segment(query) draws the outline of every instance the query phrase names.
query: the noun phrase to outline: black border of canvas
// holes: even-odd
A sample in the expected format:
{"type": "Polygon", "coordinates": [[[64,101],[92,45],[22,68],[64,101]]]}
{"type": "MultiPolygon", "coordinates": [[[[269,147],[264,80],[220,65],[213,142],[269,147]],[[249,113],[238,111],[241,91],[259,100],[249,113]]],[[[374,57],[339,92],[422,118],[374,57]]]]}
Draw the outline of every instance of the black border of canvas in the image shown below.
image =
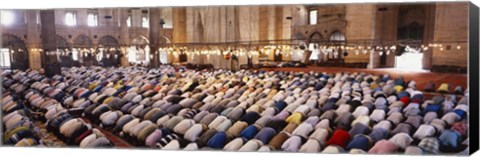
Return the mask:
{"type": "Polygon", "coordinates": [[[470,2],[469,9],[469,70],[469,78],[468,82],[469,86],[469,105],[470,109],[469,120],[469,153],[472,154],[479,149],[479,119],[480,115],[479,104],[479,96],[480,98],[479,90],[480,86],[479,85],[479,33],[479,9],[474,3],[470,2]]]}

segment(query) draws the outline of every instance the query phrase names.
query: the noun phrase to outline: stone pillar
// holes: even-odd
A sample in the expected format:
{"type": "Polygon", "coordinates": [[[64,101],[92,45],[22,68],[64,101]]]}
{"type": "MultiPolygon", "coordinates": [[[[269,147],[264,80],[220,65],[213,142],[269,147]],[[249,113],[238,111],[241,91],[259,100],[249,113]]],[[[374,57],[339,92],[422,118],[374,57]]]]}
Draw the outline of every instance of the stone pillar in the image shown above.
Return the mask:
{"type": "Polygon", "coordinates": [[[442,52],[439,47],[433,48],[432,59],[432,65],[451,65],[463,67],[467,67],[468,57],[468,50],[467,46],[468,34],[468,2],[460,2],[456,3],[436,3],[435,19],[435,23],[434,42],[443,42],[442,45],[444,50],[442,52]],[[460,49],[455,48],[461,45],[460,49]],[[460,43],[455,43],[459,41],[464,41],[460,43]]]}
{"type": "MultiPolygon", "coordinates": [[[[368,40],[375,39],[376,8],[376,4],[353,4],[351,5],[347,5],[346,10],[346,21],[347,19],[346,38],[348,40],[368,40]]],[[[371,68],[376,68],[379,64],[379,56],[378,52],[373,53],[372,56],[370,56],[370,52],[365,55],[361,51],[359,55],[350,55],[345,58],[345,62],[368,62],[372,65],[371,68]],[[369,57],[375,57],[373,60],[369,57]]],[[[367,44],[363,47],[368,46],[367,44]]]]}
{"type": "MultiPolygon", "coordinates": [[[[426,17],[425,20],[424,35],[423,44],[424,46],[428,46],[428,42],[429,43],[433,42],[435,29],[435,15],[436,5],[434,4],[430,4],[425,6],[426,13],[425,16],[426,17]]],[[[428,49],[427,51],[423,51],[422,49],[423,55],[423,69],[430,69],[432,65],[432,57],[433,59],[432,52],[433,52],[432,49],[428,49]]]]}
{"type": "Polygon", "coordinates": [[[46,76],[52,76],[56,74],[60,74],[61,70],[60,65],[57,59],[56,55],[49,55],[47,56],[46,52],[51,52],[56,51],[57,47],[56,39],[57,39],[56,33],[55,16],[55,11],[53,10],[41,10],[40,12],[41,26],[41,37],[43,49],[44,50],[41,54],[42,58],[42,67],[44,68],[46,76]]]}
{"type": "MultiPolygon", "coordinates": [[[[159,65],[159,54],[158,50],[159,38],[159,30],[161,26],[160,23],[160,9],[158,8],[150,8],[149,13],[150,20],[149,21],[149,30],[150,36],[149,34],[150,48],[151,54],[149,55],[153,55],[152,61],[151,59],[150,61],[150,66],[153,67],[158,67],[159,65]]],[[[149,57],[151,56],[146,56],[149,57]]]]}
{"type": "MultiPolygon", "coordinates": [[[[398,17],[399,11],[399,6],[397,5],[387,5],[383,6],[381,5],[377,7],[379,11],[376,11],[376,16],[375,39],[379,41],[393,41],[397,40],[398,17]],[[385,8],[385,10],[380,10],[380,8],[385,8]]],[[[393,50],[391,50],[390,54],[386,56],[386,61],[384,67],[393,68],[395,65],[395,54],[393,50]]],[[[379,54],[379,57],[374,59],[380,61],[381,56],[379,54]]],[[[385,50],[384,55],[386,55],[386,51],[385,50]]],[[[391,45],[385,45],[388,46],[393,46],[391,45]]]]}
{"type": "MultiPolygon", "coordinates": [[[[129,34],[129,29],[127,25],[127,21],[129,14],[128,15],[128,10],[119,8],[121,9],[118,9],[120,17],[120,28],[121,32],[120,37],[120,44],[124,46],[129,45],[130,41],[129,34]]],[[[127,66],[129,65],[128,60],[128,53],[126,52],[125,51],[123,55],[121,58],[121,65],[123,66],[127,66]]]]}
{"type": "Polygon", "coordinates": [[[38,69],[42,68],[41,57],[40,51],[37,50],[41,48],[41,47],[38,28],[37,19],[37,12],[39,11],[33,10],[27,10],[25,12],[27,19],[27,37],[26,44],[28,49],[29,67],[31,69],[38,69]]]}
{"type": "Polygon", "coordinates": [[[275,24],[275,40],[279,40],[283,39],[283,33],[284,33],[283,29],[284,21],[285,19],[283,18],[284,12],[284,6],[282,6],[278,5],[280,6],[275,6],[275,18],[274,16],[275,24]]]}
{"type": "MultiPolygon", "coordinates": [[[[191,26],[192,25],[187,25],[187,22],[189,22],[192,20],[187,20],[187,13],[190,13],[193,8],[177,7],[176,8],[172,8],[173,30],[172,35],[173,36],[172,40],[173,44],[178,43],[183,43],[187,42],[187,33],[193,33],[191,32],[187,32],[187,27],[191,26]]],[[[178,57],[175,57],[172,52],[168,59],[169,63],[173,63],[178,62],[178,57]]]]}

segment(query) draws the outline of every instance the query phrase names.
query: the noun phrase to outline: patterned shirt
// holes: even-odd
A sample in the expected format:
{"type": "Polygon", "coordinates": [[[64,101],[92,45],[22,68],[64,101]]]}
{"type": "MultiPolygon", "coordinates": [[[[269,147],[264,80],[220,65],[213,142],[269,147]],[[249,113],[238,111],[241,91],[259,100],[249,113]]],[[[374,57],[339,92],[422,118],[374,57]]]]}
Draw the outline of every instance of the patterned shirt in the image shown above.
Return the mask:
{"type": "Polygon", "coordinates": [[[418,146],[424,150],[426,152],[436,154],[439,152],[439,142],[437,138],[433,137],[426,137],[421,140],[418,146]]]}

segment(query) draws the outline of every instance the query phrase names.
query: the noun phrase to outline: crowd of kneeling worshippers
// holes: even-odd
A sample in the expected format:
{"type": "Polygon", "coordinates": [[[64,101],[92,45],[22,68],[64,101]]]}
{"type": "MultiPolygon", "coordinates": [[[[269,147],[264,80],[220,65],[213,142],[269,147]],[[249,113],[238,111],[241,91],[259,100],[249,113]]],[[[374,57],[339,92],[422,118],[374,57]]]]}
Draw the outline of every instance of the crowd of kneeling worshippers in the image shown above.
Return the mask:
{"type": "MultiPolygon", "coordinates": [[[[249,70],[232,71],[226,70],[211,70],[197,71],[178,66],[165,65],[158,68],[128,67],[109,68],[95,67],[75,67],[62,69],[62,74],[47,78],[36,70],[5,72],[2,75],[2,85],[3,143],[18,146],[33,146],[41,144],[41,138],[35,135],[36,130],[31,121],[43,121],[47,129],[71,146],[88,147],[114,147],[114,145],[99,129],[107,131],[136,147],[176,150],[270,151],[337,153],[414,154],[429,154],[460,153],[468,150],[468,87],[461,96],[448,93],[437,94],[429,98],[417,87],[414,80],[405,80],[401,77],[393,78],[388,75],[376,75],[361,73],[290,72],[249,70]]],[[[442,85],[443,90],[450,88],[442,85]]]]}

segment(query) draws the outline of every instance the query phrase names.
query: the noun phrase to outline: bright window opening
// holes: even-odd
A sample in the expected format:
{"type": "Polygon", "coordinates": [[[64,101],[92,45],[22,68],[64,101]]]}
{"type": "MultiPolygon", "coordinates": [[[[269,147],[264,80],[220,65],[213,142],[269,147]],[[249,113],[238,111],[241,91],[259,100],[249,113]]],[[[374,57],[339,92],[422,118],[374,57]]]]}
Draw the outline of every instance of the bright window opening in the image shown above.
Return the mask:
{"type": "Polygon", "coordinates": [[[310,17],[309,22],[310,25],[315,25],[317,24],[318,10],[311,10],[309,13],[309,19],[310,17]]]}
{"type": "Polygon", "coordinates": [[[149,26],[149,21],[148,17],[144,16],[142,18],[142,27],[144,28],[148,28],[149,26]]]}
{"type": "Polygon", "coordinates": [[[126,23],[127,21],[127,27],[131,27],[132,23],[132,20],[130,15],[129,18],[128,16],[126,23]]]}
{"type": "Polygon", "coordinates": [[[78,61],[79,57],[78,50],[74,49],[73,51],[72,49],[72,58],[74,61],[78,61]]]}
{"type": "Polygon", "coordinates": [[[396,56],[395,59],[395,68],[397,69],[413,71],[421,71],[423,70],[422,67],[423,53],[404,53],[400,56],[396,56]]]}
{"type": "Polygon", "coordinates": [[[9,11],[0,11],[1,17],[0,16],[1,24],[4,25],[9,25],[13,24],[15,16],[14,16],[13,12],[9,11]]]}
{"type": "Polygon", "coordinates": [[[87,17],[88,22],[87,20],[87,22],[88,26],[93,27],[99,26],[98,25],[98,15],[94,13],[89,13],[87,17]]]}
{"type": "Polygon", "coordinates": [[[36,14],[36,24],[40,24],[40,14],[36,14]]]}
{"type": "Polygon", "coordinates": [[[67,26],[76,26],[77,22],[76,21],[76,14],[73,12],[67,12],[65,18],[65,22],[67,26]]]}
{"type": "Polygon", "coordinates": [[[168,63],[168,51],[164,50],[162,50],[162,52],[161,50],[159,54],[160,56],[160,61],[163,65],[164,64],[168,63]]]}
{"type": "Polygon", "coordinates": [[[7,69],[11,67],[10,54],[9,49],[5,48],[1,48],[0,51],[0,67],[3,69],[7,69]]]}

